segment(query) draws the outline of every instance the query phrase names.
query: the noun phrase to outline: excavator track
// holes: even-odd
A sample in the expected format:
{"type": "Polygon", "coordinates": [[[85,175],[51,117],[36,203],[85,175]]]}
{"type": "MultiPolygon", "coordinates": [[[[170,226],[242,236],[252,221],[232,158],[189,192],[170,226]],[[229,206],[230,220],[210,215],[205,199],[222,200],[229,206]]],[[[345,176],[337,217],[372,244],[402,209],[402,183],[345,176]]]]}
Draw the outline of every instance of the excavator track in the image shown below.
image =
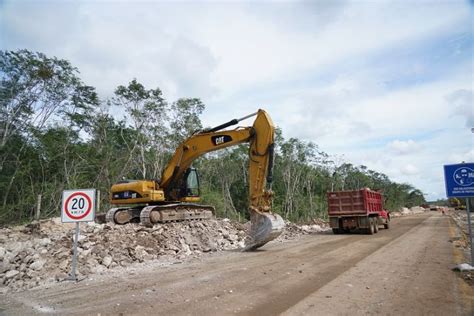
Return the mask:
{"type": "Polygon", "coordinates": [[[111,208],[106,214],[106,218],[105,216],[106,223],[110,223],[122,225],[132,222],[139,222],[141,208],[111,208]]]}
{"type": "Polygon", "coordinates": [[[106,214],[105,219],[107,223],[110,223],[122,225],[132,222],[140,223],[145,226],[150,227],[157,223],[176,222],[180,221],[199,220],[204,220],[211,219],[215,211],[214,207],[210,206],[188,203],[175,203],[177,204],[157,205],[148,206],[140,208],[111,208],[106,214]]]}
{"type": "Polygon", "coordinates": [[[115,220],[115,216],[117,212],[121,210],[120,208],[113,208],[109,210],[108,210],[106,214],[105,219],[107,223],[116,223],[115,220]]]}
{"type": "Polygon", "coordinates": [[[157,223],[161,223],[182,221],[210,219],[212,218],[215,211],[214,207],[204,205],[188,203],[175,203],[177,204],[157,205],[144,207],[141,211],[140,216],[140,223],[145,226],[150,227],[157,223]]]}

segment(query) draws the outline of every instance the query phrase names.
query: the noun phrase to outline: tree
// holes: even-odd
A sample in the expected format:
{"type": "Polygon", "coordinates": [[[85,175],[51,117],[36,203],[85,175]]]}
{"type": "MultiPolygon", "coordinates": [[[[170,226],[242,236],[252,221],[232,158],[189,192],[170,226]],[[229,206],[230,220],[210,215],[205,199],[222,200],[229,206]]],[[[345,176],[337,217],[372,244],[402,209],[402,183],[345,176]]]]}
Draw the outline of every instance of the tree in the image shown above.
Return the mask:
{"type": "MultiPolygon", "coordinates": [[[[17,51],[0,51],[0,170],[2,174],[0,185],[2,196],[0,215],[8,218],[17,217],[20,221],[24,214],[23,210],[18,213],[14,206],[19,205],[33,195],[24,186],[30,186],[35,193],[41,192],[45,187],[45,182],[38,187],[36,181],[46,181],[36,177],[37,168],[42,166],[42,153],[38,151],[39,137],[50,127],[67,126],[66,133],[73,133],[86,125],[99,101],[93,87],[84,85],[78,76],[78,71],[67,61],[55,57],[51,58],[41,53],[34,53],[27,50],[17,51]],[[25,179],[29,179],[29,183],[25,183],[25,179]]],[[[69,143],[57,143],[65,146],[62,151],[67,153],[69,143]]]]}
{"type": "Polygon", "coordinates": [[[202,129],[202,124],[199,117],[205,109],[205,106],[200,99],[194,98],[181,98],[171,104],[171,119],[170,124],[171,130],[169,135],[170,143],[173,150],[188,137],[198,130],[202,129]]]}
{"type": "MultiPolygon", "coordinates": [[[[113,183],[120,179],[123,169],[129,158],[129,154],[128,147],[123,145],[132,143],[136,136],[136,132],[123,121],[116,121],[105,109],[96,115],[92,123],[91,130],[91,138],[87,144],[87,150],[88,174],[89,180],[93,183],[92,187],[98,188],[103,192],[108,192],[113,183]]],[[[103,200],[101,204],[108,205],[108,195],[102,195],[103,200]]]]}
{"type": "Polygon", "coordinates": [[[124,143],[128,148],[129,153],[127,162],[121,172],[121,176],[126,175],[130,164],[138,171],[141,178],[145,178],[149,177],[156,178],[161,171],[165,154],[164,150],[166,142],[167,129],[164,123],[168,117],[167,112],[167,104],[159,88],[148,90],[134,78],[127,86],[119,86],[115,91],[115,95],[112,99],[113,104],[122,108],[125,110],[136,134],[132,143],[124,143]],[[153,154],[148,156],[150,149],[153,154]],[[150,172],[149,168],[150,164],[152,167],[150,172]]]}
{"type": "Polygon", "coordinates": [[[9,139],[16,133],[27,133],[34,129],[41,129],[54,115],[66,114],[75,122],[80,122],[79,118],[85,116],[92,108],[98,104],[98,99],[94,88],[84,85],[77,76],[78,72],[68,61],[55,58],[50,58],[41,53],[33,53],[27,50],[17,51],[0,51],[0,148],[4,147],[9,139]]]}

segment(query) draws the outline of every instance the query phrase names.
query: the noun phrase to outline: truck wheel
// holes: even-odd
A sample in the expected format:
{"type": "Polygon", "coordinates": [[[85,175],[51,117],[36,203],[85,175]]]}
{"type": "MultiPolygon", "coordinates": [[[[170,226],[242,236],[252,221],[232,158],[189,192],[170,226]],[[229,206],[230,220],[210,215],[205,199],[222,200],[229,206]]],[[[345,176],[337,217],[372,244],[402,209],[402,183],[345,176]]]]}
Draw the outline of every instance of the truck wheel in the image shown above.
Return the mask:
{"type": "Polygon", "coordinates": [[[374,233],[378,233],[379,230],[378,219],[375,218],[374,221],[374,233]]]}
{"type": "Polygon", "coordinates": [[[369,220],[369,228],[367,230],[369,235],[373,235],[375,231],[374,224],[373,220],[372,219],[371,217],[369,220]]]}
{"type": "Polygon", "coordinates": [[[385,230],[386,229],[389,229],[390,227],[390,222],[388,219],[387,221],[384,225],[385,230]]]}
{"type": "Polygon", "coordinates": [[[341,232],[342,231],[338,228],[333,228],[332,230],[334,234],[340,234],[341,232]]]}

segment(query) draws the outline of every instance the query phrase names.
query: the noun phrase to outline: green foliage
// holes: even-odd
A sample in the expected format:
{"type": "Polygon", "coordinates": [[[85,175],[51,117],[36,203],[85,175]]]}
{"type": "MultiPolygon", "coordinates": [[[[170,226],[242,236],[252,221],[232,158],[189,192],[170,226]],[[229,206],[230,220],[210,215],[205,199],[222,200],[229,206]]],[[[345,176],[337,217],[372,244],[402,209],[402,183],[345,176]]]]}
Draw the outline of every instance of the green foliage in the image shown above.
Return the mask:
{"type": "MultiPolygon", "coordinates": [[[[200,116],[206,107],[198,98],[184,98],[168,103],[159,88],[148,89],[135,79],[124,85],[118,86],[109,100],[99,100],[94,88],[83,84],[78,76],[79,72],[67,61],[24,50],[0,52],[0,224],[31,220],[35,212],[37,195],[42,194],[42,217],[59,215],[61,192],[65,189],[94,187],[102,192],[101,199],[102,211],[108,208],[108,191],[112,184],[124,178],[158,179],[177,146],[184,140],[202,127],[200,116]],[[118,119],[117,113],[123,114],[123,119],[118,119]]],[[[384,192],[386,208],[393,209],[425,203],[423,193],[410,185],[393,182],[384,174],[347,163],[337,164],[327,153],[321,152],[316,144],[293,138],[285,140],[281,129],[277,129],[273,189],[274,193],[273,210],[294,221],[307,221],[315,217],[325,217],[327,206],[326,195],[328,191],[357,189],[366,187],[384,192]]],[[[241,145],[236,147],[209,154],[195,162],[194,166],[200,171],[202,203],[216,206],[217,215],[235,219],[248,220],[248,146],[241,145]]]]}
{"type": "MultiPolygon", "coordinates": [[[[0,51],[0,169],[1,175],[0,222],[21,221],[30,217],[35,204],[36,195],[46,191],[51,183],[57,184],[57,193],[66,186],[75,184],[74,180],[80,173],[79,167],[81,160],[76,157],[79,139],[77,133],[80,129],[90,125],[93,113],[99,102],[94,88],[84,85],[79,78],[77,69],[71,66],[68,61],[55,58],[50,58],[40,53],[33,53],[26,50],[14,51],[0,51]],[[62,122],[60,127],[57,122],[62,122]]],[[[56,198],[45,199],[48,207],[58,202],[56,198]]]]}
{"type": "Polygon", "coordinates": [[[171,104],[171,108],[172,116],[170,126],[170,132],[169,136],[173,149],[175,147],[196,131],[202,129],[202,125],[199,116],[204,110],[205,106],[200,99],[194,98],[182,98],[171,104]]]}

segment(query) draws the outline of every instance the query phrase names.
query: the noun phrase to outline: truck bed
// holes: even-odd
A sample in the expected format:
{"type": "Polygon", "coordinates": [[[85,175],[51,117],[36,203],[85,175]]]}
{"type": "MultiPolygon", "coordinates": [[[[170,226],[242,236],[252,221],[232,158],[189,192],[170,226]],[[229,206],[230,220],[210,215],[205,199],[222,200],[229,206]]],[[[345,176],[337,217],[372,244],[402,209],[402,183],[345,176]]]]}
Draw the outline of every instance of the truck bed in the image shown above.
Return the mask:
{"type": "Polygon", "coordinates": [[[369,215],[373,213],[377,213],[383,211],[382,197],[381,193],[367,189],[360,189],[362,190],[328,192],[327,194],[328,202],[328,212],[329,216],[362,216],[369,215]]]}

